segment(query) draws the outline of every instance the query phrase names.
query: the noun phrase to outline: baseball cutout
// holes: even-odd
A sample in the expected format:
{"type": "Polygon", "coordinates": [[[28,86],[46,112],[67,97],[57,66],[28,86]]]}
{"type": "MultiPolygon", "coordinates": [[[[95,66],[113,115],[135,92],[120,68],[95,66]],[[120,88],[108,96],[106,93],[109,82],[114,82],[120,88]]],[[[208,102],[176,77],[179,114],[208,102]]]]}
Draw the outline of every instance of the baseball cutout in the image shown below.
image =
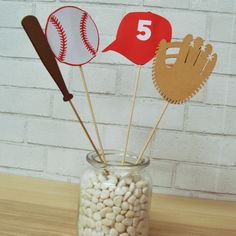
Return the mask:
{"type": "Polygon", "coordinates": [[[46,25],[45,33],[50,46],[56,58],[61,62],[70,65],[75,66],[79,66],[87,63],[95,57],[98,50],[99,44],[99,35],[97,27],[92,19],[88,13],[81,9],[73,6],[66,6],[58,9],[49,15],[46,25]]]}

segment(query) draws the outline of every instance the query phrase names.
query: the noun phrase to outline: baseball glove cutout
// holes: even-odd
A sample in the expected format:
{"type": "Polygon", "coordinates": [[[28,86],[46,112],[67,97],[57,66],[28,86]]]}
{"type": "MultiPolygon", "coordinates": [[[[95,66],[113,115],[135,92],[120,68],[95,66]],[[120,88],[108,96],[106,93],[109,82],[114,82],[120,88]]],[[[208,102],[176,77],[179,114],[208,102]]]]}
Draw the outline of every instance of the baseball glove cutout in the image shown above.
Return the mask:
{"type": "Polygon", "coordinates": [[[198,37],[193,41],[193,36],[189,34],[184,38],[182,42],[175,42],[167,43],[166,40],[162,40],[159,45],[157,51],[156,56],[153,63],[153,79],[154,85],[164,99],[170,103],[176,103],[180,104],[185,102],[195,95],[201,88],[204,85],[215,66],[217,59],[217,53],[212,54],[212,47],[210,44],[204,45],[202,38],[198,37]],[[167,54],[167,50],[170,48],[179,48],[179,54],[167,54]],[[175,63],[171,64],[166,62],[169,58],[174,58],[176,59],[175,63]]]}

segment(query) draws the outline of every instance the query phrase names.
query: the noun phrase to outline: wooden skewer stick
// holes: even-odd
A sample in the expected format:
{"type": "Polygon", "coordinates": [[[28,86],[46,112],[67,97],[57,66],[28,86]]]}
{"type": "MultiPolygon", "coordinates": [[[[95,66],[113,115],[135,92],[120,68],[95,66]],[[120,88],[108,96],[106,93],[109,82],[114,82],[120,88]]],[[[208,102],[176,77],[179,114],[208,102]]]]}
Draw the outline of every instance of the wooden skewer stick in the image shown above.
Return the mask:
{"type": "Polygon", "coordinates": [[[122,165],[124,165],[128,147],[129,139],[131,128],[133,117],[134,110],[136,99],[137,93],[140,77],[141,69],[141,65],[139,65],[135,81],[134,91],[133,94],[131,110],[130,112],[129,119],[128,127],[126,136],[125,143],[124,153],[122,161],[122,165]]]}
{"type": "Polygon", "coordinates": [[[139,162],[142,158],[149,144],[156,132],[156,130],[158,127],[164,115],[164,114],[166,111],[169,104],[169,102],[166,102],[166,103],[162,111],[160,116],[157,121],[155,126],[153,128],[144,146],[137,159],[136,164],[139,163],[139,162]]]}
{"type": "Polygon", "coordinates": [[[97,124],[94,112],[92,105],[91,99],[89,94],[87,85],[84,73],[82,66],[79,66],[82,79],[84,88],[85,90],[86,96],[89,106],[93,122],[96,133],[96,134],[98,141],[101,152],[102,157],[103,161],[104,162],[105,162],[105,158],[104,151],[101,139],[97,125],[97,124]]]}
{"type": "Polygon", "coordinates": [[[95,151],[99,158],[101,162],[104,162],[93,141],[86,128],[81,118],[80,117],[80,116],[74,105],[71,100],[69,100],[69,104],[70,104],[75,114],[83,129],[86,135],[95,151]]]}

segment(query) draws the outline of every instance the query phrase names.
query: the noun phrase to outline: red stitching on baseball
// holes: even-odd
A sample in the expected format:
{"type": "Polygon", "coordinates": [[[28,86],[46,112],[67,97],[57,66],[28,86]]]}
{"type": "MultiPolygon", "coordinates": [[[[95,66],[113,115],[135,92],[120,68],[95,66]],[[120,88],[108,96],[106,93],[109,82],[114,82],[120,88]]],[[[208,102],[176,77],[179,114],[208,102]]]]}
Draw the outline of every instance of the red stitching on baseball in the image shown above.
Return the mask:
{"type": "Polygon", "coordinates": [[[80,26],[80,32],[82,40],[84,44],[87,49],[92,55],[96,55],[96,51],[92,45],[90,43],[87,36],[86,29],[86,25],[88,17],[88,13],[84,12],[81,19],[80,26]]]}
{"type": "Polygon", "coordinates": [[[67,45],[67,37],[62,25],[61,24],[57,17],[54,15],[52,15],[50,19],[50,21],[55,27],[59,35],[60,39],[60,51],[58,57],[58,58],[60,61],[64,61],[66,55],[67,45]]]}

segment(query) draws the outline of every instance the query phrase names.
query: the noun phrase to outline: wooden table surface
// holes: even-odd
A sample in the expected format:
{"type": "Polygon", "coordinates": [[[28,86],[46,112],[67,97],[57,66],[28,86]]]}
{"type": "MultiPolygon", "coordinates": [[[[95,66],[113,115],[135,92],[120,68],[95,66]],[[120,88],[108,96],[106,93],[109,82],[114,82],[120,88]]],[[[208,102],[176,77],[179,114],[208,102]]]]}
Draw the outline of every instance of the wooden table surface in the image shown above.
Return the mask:
{"type": "MultiPolygon", "coordinates": [[[[76,236],[76,227],[79,189],[78,185],[54,181],[40,180],[29,177],[22,177],[4,174],[0,174],[0,236],[76,236]]],[[[236,202],[215,201],[154,194],[152,199],[151,224],[150,236],[236,236],[236,202]]]]}

